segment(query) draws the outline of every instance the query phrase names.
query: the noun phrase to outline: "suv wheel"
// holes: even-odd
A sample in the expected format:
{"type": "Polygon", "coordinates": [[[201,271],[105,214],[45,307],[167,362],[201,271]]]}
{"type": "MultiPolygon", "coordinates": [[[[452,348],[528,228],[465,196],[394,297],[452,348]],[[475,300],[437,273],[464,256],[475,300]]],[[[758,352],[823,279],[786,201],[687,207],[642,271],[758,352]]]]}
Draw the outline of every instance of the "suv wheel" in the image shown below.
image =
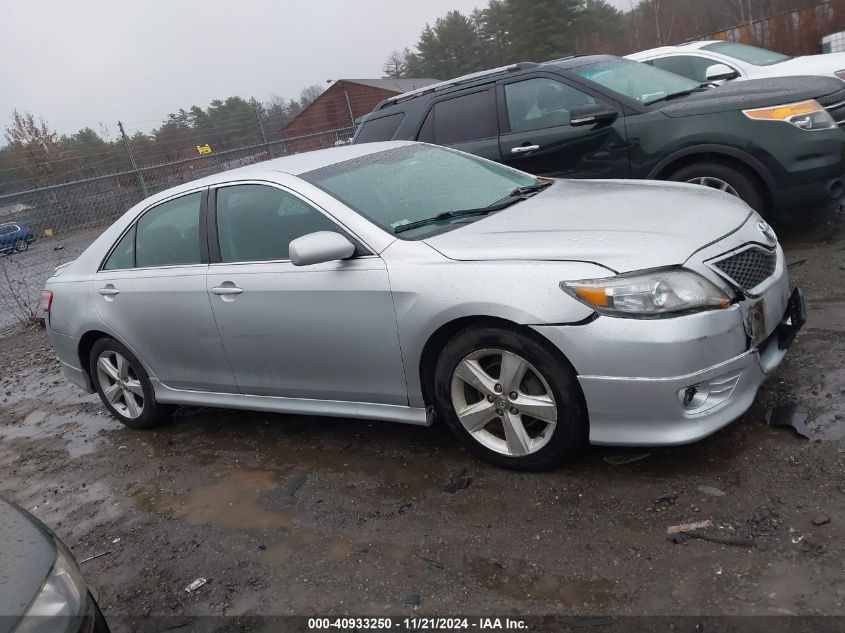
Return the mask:
{"type": "Polygon", "coordinates": [[[457,334],[444,349],[435,370],[436,405],[453,432],[457,434],[471,451],[488,462],[511,469],[536,471],[549,469],[560,465],[575,454],[587,441],[588,424],[574,370],[542,344],[518,330],[499,327],[470,327],[457,334]]]}
{"type": "Polygon", "coordinates": [[[681,168],[670,175],[669,180],[706,186],[724,191],[740,198],[761,215],[765,212],[765,197],[755,179],[743,170],[718,162],[699,162],[681,168]]]}
{"type": "Polygon", "coordinates": [[[156,427],[168,417],[173,408],[156,402],[152,385],[145,370],[137,359],[124,345],[109,337],[105,337],[96,341],[92,347],[89,359],[92,382],[103,403],[116,419],[128,427],[136,429],[147,429],[156,427]]]}

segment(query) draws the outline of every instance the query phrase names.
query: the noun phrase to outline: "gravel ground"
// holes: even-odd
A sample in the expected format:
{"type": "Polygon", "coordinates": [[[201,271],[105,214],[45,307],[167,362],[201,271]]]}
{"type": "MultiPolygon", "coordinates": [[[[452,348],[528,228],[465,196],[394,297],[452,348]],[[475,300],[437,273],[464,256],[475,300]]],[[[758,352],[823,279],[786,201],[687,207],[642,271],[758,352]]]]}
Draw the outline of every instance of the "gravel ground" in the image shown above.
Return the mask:
{"type": "Polygon", "coordinates": [[[784,241],[793,281],[806,289],[810,317],[787,358],[745,416],[716,435],[690,446],[656,450],[589,448],[577,462],[548,474],[520,474],[491,468],[468,455],[446,431],[382,423],[192,408],[179,410],[171,425],[149,432],[127,430],[106,415],[98,400],[65,383],[40,328],[30,328],[0,340],[0,493],[28,509],[56,530],[79,558],[107,553],[81,565],[108,619],[144,615],[391,614],[400,616],[468,613],[615,615],[845,615],[845,572],[842,544],[845,533],[845,365],[845,295],[840,284],[845,268],[845,224],[839,222],[801,231],[784,241]],[[792,429],[767,427],[764,418],[771,407],[789,402],[806,406],[812,439],[801,438],[792,429]],[[676,544],[667,538],[668,526],[708,517],[715,526],[701,534],[723,542],[692,538],[676,544]],[[209,581],[191,594],[184,587],[201,576],[209,581]],[[634,459],[638,461],[612,466],[619,456],[634,459]]]}

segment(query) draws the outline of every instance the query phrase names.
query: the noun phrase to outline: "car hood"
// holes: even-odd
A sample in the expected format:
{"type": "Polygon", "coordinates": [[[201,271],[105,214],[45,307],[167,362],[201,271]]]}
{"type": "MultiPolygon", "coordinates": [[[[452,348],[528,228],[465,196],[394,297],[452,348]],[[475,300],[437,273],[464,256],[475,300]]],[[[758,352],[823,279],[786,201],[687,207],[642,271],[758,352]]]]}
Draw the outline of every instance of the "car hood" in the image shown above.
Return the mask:
{"type": "Polygon", "coordinates": [[[783,104],[817,98],[842,90],[844,84],[841,80],[830,77],[818,77],[790,76],[768,78],[734,82],[728,82],[720,86],[661,104],[655,104],[659,110],[668,116],[676,117],[707,114],[783,104]]]}
{"type": "Polygon", "coordinates": [[[0,498],[0,633],[8,633],[16,625],[15,616],[22,615],[45,581],[56,558],[56,547],[50,534],[35,518],[15,505],[0,498]]]}
{"type": "Polygon", "coordinates": [[[738,229],[751,213],[750,208],[737,198],[715,190],[695,185],[651,181],[605,180],[560,180],[543,192],[494,214],[455,229],[424,239],[426,243],[450,259],[474,261],[487,260],[514,260],[583,261],[599,264],[619,272],[682,264],[696,251],[738,229]]]}
{"type": "Polygon", "coordinates": [[[836,71],[845,70],[845,53],[830,53],[826,54],[796,57],[780,63],[768,66],[754,67],[754,71],[770,76],[815,75],[822,75],[833,76],[836,71]]]}

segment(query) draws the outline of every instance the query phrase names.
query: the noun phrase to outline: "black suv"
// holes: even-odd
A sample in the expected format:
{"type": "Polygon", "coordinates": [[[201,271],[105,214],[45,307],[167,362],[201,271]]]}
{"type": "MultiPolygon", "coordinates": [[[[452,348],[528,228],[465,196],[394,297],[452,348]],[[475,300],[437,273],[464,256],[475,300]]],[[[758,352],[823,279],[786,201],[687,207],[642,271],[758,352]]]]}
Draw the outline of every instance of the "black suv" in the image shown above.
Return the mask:
{"type": "Polygon", "coordinates": [[[396,139],[425,141],[456,148],[536,174],[562,177],[662,179],[703,184],[736,194],[760,212],[771,211],[782,219],[842,196],[845,186],[845,132],[839,126],[845,123],[845,87],[839,79],[819,77],[795,77],[734,82],[719,86],[704,84],[634,61],[606,55],[572,57],[541,64],[524,63],[477,73],[389,98],[362,119],[352,142],[359,143],[396,139]]]}

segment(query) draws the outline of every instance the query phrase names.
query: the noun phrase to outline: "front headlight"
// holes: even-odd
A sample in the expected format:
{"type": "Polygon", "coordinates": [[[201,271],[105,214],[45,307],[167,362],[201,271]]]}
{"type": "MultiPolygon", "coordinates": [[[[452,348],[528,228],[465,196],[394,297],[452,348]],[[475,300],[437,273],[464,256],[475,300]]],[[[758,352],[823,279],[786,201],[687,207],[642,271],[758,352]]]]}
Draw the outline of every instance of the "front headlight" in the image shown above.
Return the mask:
{"type": "Polygon", "coordinates": [[[84,618],[92,616],[88,611],[87,587],[78,566],[70,553],[61,543],[57,542],[57,558],[44,584],[15,629],[15,633],[38,633],[79,631],[84,618]]]}
{"type": "Polygon", "coordinates": [[[715,285],[699,274],[686,270],[674,268],[637,273],[630,273],[608,278],[561,282],[561,289],[600,313],[615,316],[647,317],[679,312],[710,309],[723,309],[730,306],[730,298],[715,285]]]}
{"type": "Polygon", "coordinates": [[[755,109],[743,110],[744,115],[751,119],[759,120],[788,122],[803,130],[815,130],[828,129],[836,127],[836,122],[828,112],[815,99],[802,102],[755,109]]]}

